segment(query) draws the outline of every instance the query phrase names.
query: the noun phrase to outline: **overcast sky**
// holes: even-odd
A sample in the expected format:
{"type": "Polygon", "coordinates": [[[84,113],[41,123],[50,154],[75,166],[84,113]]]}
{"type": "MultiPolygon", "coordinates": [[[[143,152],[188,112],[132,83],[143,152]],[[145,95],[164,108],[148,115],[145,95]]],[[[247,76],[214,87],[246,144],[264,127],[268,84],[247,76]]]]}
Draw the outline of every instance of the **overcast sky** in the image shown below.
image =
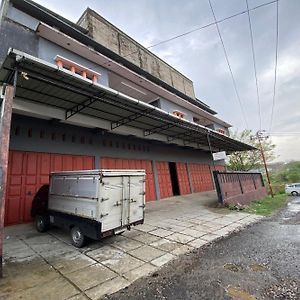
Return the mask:
{"type": "MultiPolygon", "coordinates": [[[[34,0],[39,3],[69,19],[76,22],[87,6],[93,9],[143,45],[148,46],[214,21],[210,8],[208,0],[191,0],[187,1],[179,0],[75,0],[69,1],[53,0],[34,0]]],[[[215,25],[151,49],[156,54],[188,77],[193,81],[197,97],[205,102],[218,112],[220,117],[232,124],[234,129],[243,130],[246,126],[234,89],[220,40],[215,25]]],[[[284,136],[273,136],[272,140],[277,146],[277,160],[300,160],[300,135],[286,135],[300,131],[300,0],[279,0],[279,42],[277,92],[272,132],[285,132],[284,136]]],[[[247,13],[220,23],[221,32],[236,81],[242,104],[246,113],[246,122],[255,133],[259,128],[258,108],[248,20],[247,13]]],[[[262,129],[269,131],[272,103],[274,76],[276,19],[276,3],[251,11],[251,17],[253,30],[262,118],[262,129]]],[[[218,20],[245,10],[247,5],[245,0],[211,0],[218,20]]],[[[271,0],[248,0],[250,9],[271,0]]]]}

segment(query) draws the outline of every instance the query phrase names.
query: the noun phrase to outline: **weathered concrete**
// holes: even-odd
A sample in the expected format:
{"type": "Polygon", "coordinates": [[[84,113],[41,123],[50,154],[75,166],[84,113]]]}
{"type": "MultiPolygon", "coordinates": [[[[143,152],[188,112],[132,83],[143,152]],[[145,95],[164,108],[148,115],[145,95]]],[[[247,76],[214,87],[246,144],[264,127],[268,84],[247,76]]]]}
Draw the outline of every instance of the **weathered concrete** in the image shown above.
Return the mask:
{"type": "Polygon", "coordinates": [[[7,186],[8,168],[9,149],[10,135],[11,124],[12,112],[13,101],[15,90],[15,86],[8,85],[5,89],[5,93],[4,98],[0,107],[0,277],[2,277],[2,263],[3,241],[4,220],[5,208],[6,190],[7,186]]]}
{"type": "Polygon", "coordinates": [[[92,242],[86,247],[82,249],[76,249],[70,243],[69,233],[55,228],[51,229],[46,234],[37,233],[32,224],[7,227],[4,252],[4,278],[0,284],[0,298],[15,299],[40,299],[39,295],[45,295],[50,291],[55,299],[98,299],[107,294],[113,293],[129,285],[136,280],[157,271],[161,267],[176,259],[180,255],[187,253],[231,232],[255,221],[260,218],[248,214],[237,212],[231,212],[226,209],[216,208],[217,199],[215,193],[199,193],[181,197],[175,197],[147,204],[145,224],[138,226],[130,231],[125,232],[122,236],[109,237],[99,242],[92,242]]]}
{"type": "MultiPolygon", "coordinates": [[[[271,300],[275,299],[296,300],[300,299],[300,272],[299,268],[300,258],[300,197],[292,198],[285,209],[276,216],[269,218],[229,237],[221,240],[217,243],[211,243],[201,249],[192,251],[188,256],[183,256],[155,273],[155,275],[136,282],[127,289],[113,295],[108,299],[185,299],[223,299],[227,300],[234,299],[250,300],[261,299],[271,300]]],[[[225,218],[220,218],[215,221],[221,223],[225,218]]],[[[237,222],[240,223],[246,222],[247,218],[237,222]]],[[[224,230],[229,226],[224,226],[224,230]]]]}
{"type": "Polygon", "coordinates": [[[190,97],[195,99],[195,95],[194,91],[193,82],[144,47],[116,27],[94,11],[88,8],[81,17],[78,22],[79,25],[88,30],[89,34],[93,39],[107,48],[113,51],[152,75],[160,79],[190,97]]]}

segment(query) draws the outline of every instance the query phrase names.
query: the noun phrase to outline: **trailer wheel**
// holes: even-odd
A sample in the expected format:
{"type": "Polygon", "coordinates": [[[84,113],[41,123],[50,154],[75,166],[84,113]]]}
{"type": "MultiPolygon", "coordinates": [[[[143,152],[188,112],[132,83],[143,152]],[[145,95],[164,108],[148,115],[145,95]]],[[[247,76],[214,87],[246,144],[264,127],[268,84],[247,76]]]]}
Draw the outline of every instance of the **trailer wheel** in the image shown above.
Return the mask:
{"type": "Polygon", "coordinates": [[[43,233],[41,232],[46,232],[48,230],[49,226],[49,219],[47,215],[37,215],[35,219],[36,227],[37,231],[43,233]]]}
{"type": "Polygon", "coordinates": [[[84,246],[86,242],[86,238],[83,233],[81,229],[79,227],[75,226],[76,227],[72,227],[71,231],[71,235],[72,243],[75,247],[80,248],[84,246]]]}

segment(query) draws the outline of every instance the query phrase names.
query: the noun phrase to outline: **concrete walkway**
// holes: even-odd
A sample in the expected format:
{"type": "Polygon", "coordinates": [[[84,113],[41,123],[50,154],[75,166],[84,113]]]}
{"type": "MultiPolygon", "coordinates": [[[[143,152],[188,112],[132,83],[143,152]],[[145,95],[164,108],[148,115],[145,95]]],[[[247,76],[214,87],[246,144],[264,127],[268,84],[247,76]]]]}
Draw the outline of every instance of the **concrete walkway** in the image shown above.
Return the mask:
{"type": "Polygon", "coordinates": [[[170,261],[175,259],[180,255],[202,246],[256,221],[259,217],[240,212],[236,212],[221,208],[216,208],[216,193],[210,192],[170,198],[159,201],[147,203],[145,223],[125,233],[121,236],[110,237],[98,242],[91,242],[86,248],[76,249],[71,245],[68,232],[54,228],[43,234],[36,232],[32,224],[13,226],[6,228],[5,232],[4,257],[4,278],[0,282],[0,298],[15,299],[99,299],[105,295],[113,293],[129,285],[136,280],[144,276],[151,274],[170,261]]]}

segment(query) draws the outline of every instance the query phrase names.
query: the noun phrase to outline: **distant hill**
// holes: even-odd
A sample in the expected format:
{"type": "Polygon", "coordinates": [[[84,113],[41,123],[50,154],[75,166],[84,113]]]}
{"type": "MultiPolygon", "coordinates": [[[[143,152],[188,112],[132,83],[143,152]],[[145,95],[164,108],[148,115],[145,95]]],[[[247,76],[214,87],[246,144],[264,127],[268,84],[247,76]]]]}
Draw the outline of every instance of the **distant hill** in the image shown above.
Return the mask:
{"type": "Polygon", "coordinates": [[[284,185],[288,183],[291,183],[300,182],[300,161],[292,161],[288,163],[274,163],[269,165],[271,179],[275,192],[284,192],[284,185]]]}

